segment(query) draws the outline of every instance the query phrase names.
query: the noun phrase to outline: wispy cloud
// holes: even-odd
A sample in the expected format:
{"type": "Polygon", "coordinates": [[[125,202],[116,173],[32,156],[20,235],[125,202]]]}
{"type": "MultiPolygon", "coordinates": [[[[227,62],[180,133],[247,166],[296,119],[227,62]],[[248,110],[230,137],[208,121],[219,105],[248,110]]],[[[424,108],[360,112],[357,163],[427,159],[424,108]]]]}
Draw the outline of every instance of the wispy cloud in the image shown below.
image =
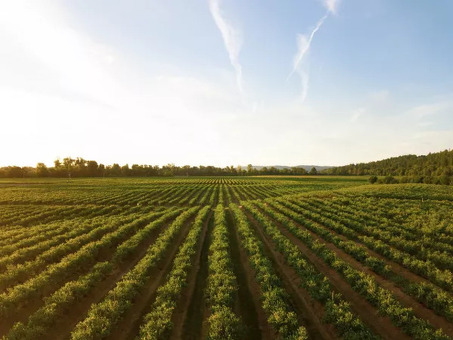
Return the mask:
{"type": "Polygon", "coordinates": [[[289,79],[295,72],[299,75],[301,82],[302,89],[301,96],[301,101],[304,102],[306,98],[308,92],[309,80],[309,74],[307,69],[303,63],[305,57],[309,51],[311,44],[316,33],[320,28],[329,14],[326,14],[320,19],[314,28],[308,36],[307,35],[299,34],[297,37],[298,50],[294,58],[293,63],[293,68],[287,79],[289,79]]]}
{"type": "Polygon", "coordinates": [[[306,65],[304,65],[304,60],[310,49],[313,40],[315,35],[324,23],[327,18],[330,14],[335,14],[340,0],[323,0],[323,4],[327,11],[325,15],[319,20],[315,26],[308,35],[304,34],[298,34],[297,39],[298,50],[293,60],[293,68],[291,72],[287,78],[288,81],[295,72],[299,75],[301,82],[302,89],[301,96],[301,101],[304,102],[306,98],[308,92],[309,80],[309,74],[306,65]]]}
{"type": "Polygon", "coordinates": [[[326,8],[328,11],[329,12],[333,14],[336,14],[336,11],[339,4],[340,0],[323,0],[323,3],[326,8]]]}
{"type": "Polygon", "coordinates": [[[237,29],[229,22],[225,18],[221,10],[220,5],[220,0],[209,0],[209,5],[210,11],[219,30],[220,30],[224,43],[224,44],[229,56],[230,62],[233,67],[235,71],[237,85],[240,92],[243,93],[242,69],[241,65],[239,61],[239,54],[241,49],[242,43],[242,37],[241,32],[237,29]]]}

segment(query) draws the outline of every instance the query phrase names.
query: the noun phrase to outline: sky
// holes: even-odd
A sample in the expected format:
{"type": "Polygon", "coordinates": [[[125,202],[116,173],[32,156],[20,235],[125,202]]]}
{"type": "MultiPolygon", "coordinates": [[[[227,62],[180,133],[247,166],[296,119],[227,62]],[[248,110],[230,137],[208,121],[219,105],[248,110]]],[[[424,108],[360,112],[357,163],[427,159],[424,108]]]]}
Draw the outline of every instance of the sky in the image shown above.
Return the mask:
{"type": "Polygon", "coordinates": [[[35,1],[0,1],[0,165],[34,166],[38,161],[51,165],[56,158],[80,157],[106,164],[197,165],[340,165],[377,160],[405,154],[425,154],[453,148],[453,2],[449,0],[428,1],[362,0],[183,0],[161,1],[157,0],[35,1]]]}

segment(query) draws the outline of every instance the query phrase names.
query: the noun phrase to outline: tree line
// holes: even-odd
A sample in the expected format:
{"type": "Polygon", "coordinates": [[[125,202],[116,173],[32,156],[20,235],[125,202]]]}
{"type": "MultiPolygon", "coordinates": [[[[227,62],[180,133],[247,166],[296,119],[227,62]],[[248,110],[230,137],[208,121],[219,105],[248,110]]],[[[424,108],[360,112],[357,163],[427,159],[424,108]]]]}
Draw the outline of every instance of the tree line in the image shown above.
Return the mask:
{"type": "Polygon", "coordinates": [[[370,175],[370,183],[378,182],[391,184],[399,182],[408,183],[408,182],[434,184],[453,184],[453,150],[445,150],[440,152],[420,156],[412,155],[407,155],[366,163],[351,164],[345,166],[330,168],[323,171],[323,174],[332,175],[370,175]],[[383,176],[383,178],[378,178],[378,176],[383,176]]]}
{"type": "Polygon", "coordinates": [[[73,178],[82,177],[151,177],[155,176],[160,177],[183,176],[243,176],[266,175],[316,175],[319,173],[314,166],[308,173],[304,168],[299,167],[295,167],[280,169],[273,167],[264,167],[256,170],[250,163],[247,167],[237,166],[216,167],[214,166],[177,166],[173,164],[168,164],[163,166],[134,164],[130,167],[128,164],[122,165],[115,163],[112,165],[107,165],[101,164],[93,160],[86,160],[79,157],[74,159],[70,157],[67,157],[62,160],[58,159],[54,161],[54,167],[48,167],[43,163],[39,163],[34,167],[28,167],[10,166],[0,168],[0,178],[15,178],[48,177],[73,178]]]}

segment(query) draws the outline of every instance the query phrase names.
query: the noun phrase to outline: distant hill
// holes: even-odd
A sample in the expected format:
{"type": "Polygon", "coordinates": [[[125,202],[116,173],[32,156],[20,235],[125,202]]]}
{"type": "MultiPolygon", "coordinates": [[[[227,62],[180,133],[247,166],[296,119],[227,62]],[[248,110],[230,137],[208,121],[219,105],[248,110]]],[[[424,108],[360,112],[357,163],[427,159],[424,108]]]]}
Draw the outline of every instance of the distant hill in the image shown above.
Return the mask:
{"type": "Polygon", "coordinates": [[[333,175],[364,175],[387,176],[404,176],[403,181],[411,182],[438,183],[447,184],[453,181],[453,150],[446,150],[440,152],[417,156],[418,155],[405,155],[367,163],[352,164],[339,167],[333,167],[323,170],[322,174],[333,175]]]}
{"type": "MultiPolygon", "coordinates": [[[[297,168],[301,168],[305,169],[308,173],[314,166],[318,172],[320,172],[324,170],[332,168],[332,166],[328,166],[310,165],[298,165],[293,167],[297,168]]],[[[265,167],[269,169],[273,167],[279,170],[288,169],[294,168],[290,166],[275,165],[267,166],[253,165],[253,168],[257,170],[261,170],[265,167]]]]}

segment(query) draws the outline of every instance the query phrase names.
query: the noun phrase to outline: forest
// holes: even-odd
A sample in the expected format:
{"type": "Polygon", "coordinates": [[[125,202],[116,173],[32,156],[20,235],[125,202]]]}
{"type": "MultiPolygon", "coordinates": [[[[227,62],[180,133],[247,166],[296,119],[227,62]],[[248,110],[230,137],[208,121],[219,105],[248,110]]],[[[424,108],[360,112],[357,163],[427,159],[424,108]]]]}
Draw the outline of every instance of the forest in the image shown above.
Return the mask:
{"type": "Polygon", "coordinates": [[[319,171],[313,166],[309,172],[302,167],[256,167],[249,163],[246,167],[230,165],[225,167],[205,166],[177,166],[173,164],[169,164],[162,166],[133,164],[132,166],[115,163],[111,165],[105,165],[93,160],[86,160],[80,157],[74,159],[70,157],[54,160],[54,167],[48,167],[43,163],[39,163],[34,167],[9,166],[0,168],[0,178],[57,177],[62,178],[93,177],[162,177],[185,176],[250,176],[271,175],[290,176],[313,175],[346,176],[370,176],[370,183],[419,183],[448,185],[453,184],[453,150],[445,150],[445,151],[418,156],[414,155],[407,155],[366,163],[360,163],[337,167],[332,167],[319,171]]]}
{"type": "Polygon", "coordinates": [[[74,159],[70,157],[67,157],[62,160],[54,160],[54,167],[48,167],[43,163],[39,163],[34,167],[28,167],[10,166],[0,168],[0,178],[17,178],[40,177],[61,177],[59,178],[74,177],[160,177],[183,176],[239,176],[272,175],[318,175],[317,169],[313,167],[307,172],[304,168],[298,167],[285,168],[281,169],[274,167],[264,167],[257,169],[250,164],[245,167],[239,166],[227,166],[223,168],[212,166],[192,166],[188,165],[182,166],[177,166],[173,164],[168,164],[163,166],[153,165],[144,165],[134,164],[130,166],[127,164],[121,166],[117,163],[110,165],[101,164],[93,160],[86,160],[79,157],[74,159]]]}
{"type": "Polygon", "coordinates": [[[411,155],[407,155],[366,163],[351,164],[345,166],[329,168],[324,170],[322,174],[331,175],[371,175],[370,182],[375,182],[378,180],[377,176],[386,176],[380,181],[389,184],[396,182],[408,183],[447,184],[453,184],[453,150],[444,150],[444,151],[421,156],[411,155]],[[398,175],[398,179],[393,177],[398,175]]]}

